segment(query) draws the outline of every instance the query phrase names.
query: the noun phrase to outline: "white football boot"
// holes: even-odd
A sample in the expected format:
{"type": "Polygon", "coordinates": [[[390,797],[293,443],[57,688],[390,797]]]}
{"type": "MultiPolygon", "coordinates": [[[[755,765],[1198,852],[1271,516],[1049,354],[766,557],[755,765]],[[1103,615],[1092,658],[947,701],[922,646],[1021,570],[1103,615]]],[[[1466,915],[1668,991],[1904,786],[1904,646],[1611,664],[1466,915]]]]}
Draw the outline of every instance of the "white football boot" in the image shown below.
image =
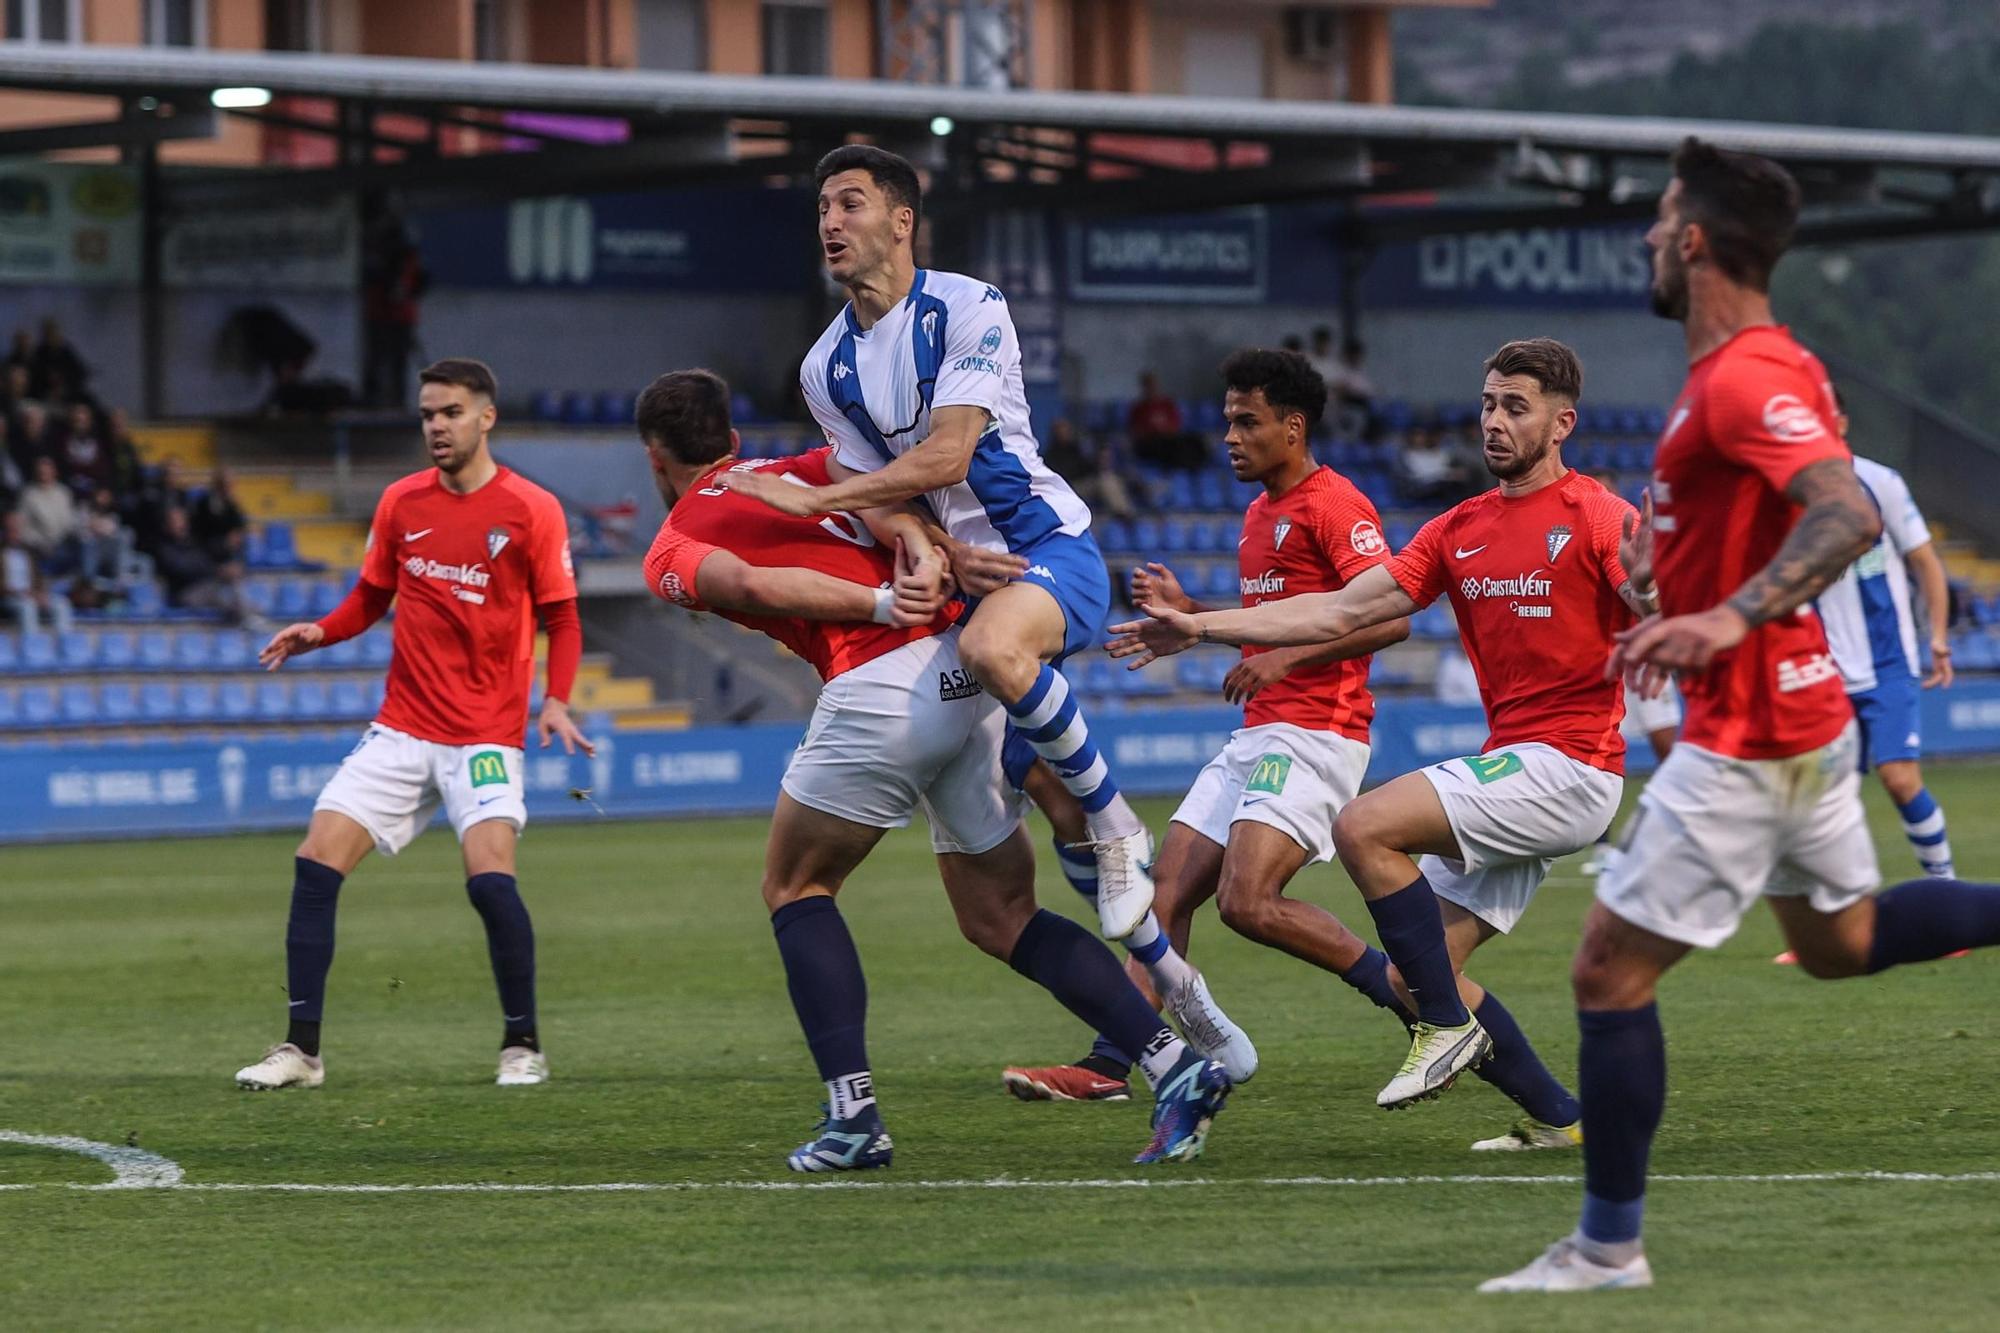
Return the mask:
{"type": "Polygon", "coordinates": [[[1507,1132],[1499,1136],[1474,1142],[1471,1146],[1472,1151],[1496,1151],[1509,1152],[1574,1148],[1582,1145],[1581,1121],[1565,1126],[1554,1126],[1525,1115],[1507,1132]]]}
{"type": "Polygon", "coordinates": [[[284,1042],[270,1048],[260,1062],[240,1069],[234,1077],[240,1089],[261,1091],[292,1087],[318,1088],[324,1083],[324,1067],[320,1057],[308,1056],[295,1044],[284,1042]]]}
{"type": "Polygon", "coordinates": [[[1491,1053],[1492,1041],[1478,1021],[1469,1017],[1463,1025],[1446,1028],[1419,1021],[1412,1029],[1412,1042],[1408,1056],[1393,1079],[1378,1093],[1377,1104],[1384,1109],[1396,1109],[1436,1097],[1449,1089],[1460,1073],[1484,1060],[1491,1053]]]}
{"type": "Polygon", "coordinates": [[[1090,842],[1099,870],[1096,894],[1102,936],[1108,940],[1120,940],[1131,934],[1152,910],[1155,888],[1150,869],[1154,849],[1150,833],[1142,828],[1138,833],[1090,842]]]}
{"type": "Polygon", "coordinates": [[[1623,1265],[1602,1265],[1584,1255],[1573,1234],[1553,1244],[1533,1262],[1516,1272],[1486,1281],[1477,1288],[1480,1293],[1557,1292],[1647,1288],[1654,1284],[1647,1258],[1642,1253],[1623,1265]]]}
{"type": "Polygon", "coordinates": [[[1205,1058],[1219,1062],[1233,1085],[1243,1085],[1253,1077],[1258,1067],[1257,1051],[1246,1033],[1225,1014],[1214,1001],[1201,974],[1196,972],[1183,984],[1172,988],[1164,997],[1165,1008],[1178,1027],[1184,1039],[1205,1058]]]}
{"type": "Polygon", "coordinates": [[[508,1046],[500,1052],[496,1084],[503,1087],[541,1085],[549,1080],[548,1061],[542,1052],[521,1046],[508,1046]]]}

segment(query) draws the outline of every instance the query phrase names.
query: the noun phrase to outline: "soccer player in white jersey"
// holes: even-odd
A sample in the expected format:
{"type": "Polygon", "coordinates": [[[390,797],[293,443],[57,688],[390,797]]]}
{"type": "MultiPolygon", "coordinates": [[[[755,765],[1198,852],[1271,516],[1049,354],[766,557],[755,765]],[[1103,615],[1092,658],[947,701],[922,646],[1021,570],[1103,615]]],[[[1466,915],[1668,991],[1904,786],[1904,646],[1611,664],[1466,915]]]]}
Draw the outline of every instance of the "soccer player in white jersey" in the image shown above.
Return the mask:
{"type": "MultiPolygon", "coordinates": [[[[1816,599],[1816,606],[1860,728],[1862,769],[1872,768],[1899,811],[1903,829],[1925,874],[1949,879],[1955,874],[1944,814],[1925,786],[1920,768],[1920,668],[1909,578],[1914,574],[1928,613],[1932,670],[1921,677],[1921,688],[1946,687],[1952,680],[1946,571],[1931,544],[1930,531],[1903,478],[1885,465],[1858,456],[1853,460],[1857,477],[1880,513],[1884,531],[1872,547],[1816,599]]],[[[1837,421],[1843,439],[1849,422],[1843,410],[1837,421]]]]}
{"type": "Polygon", "coordinates": [[[1014,727],[1083,803],[1098,871],[1097,905],[1103,934],[1139,947],[1155,936],[1150,836],[1117,787],[1056,664],[1094,639],[1110,606],[1110,580],[1084,504],[1043,462],[1032,436],[1016,333],[1000,290],[974,278],[915,267],[913,247],[922,209],[918,177],[908,161],[878,148],[850,144],[826,155],[817,166],[819,237],[828,274],[848,291],[851,300],[808,353],[801,368],[802,392],[835,452],[832,485],[800,488],[763,472],[729,473],[725,483],[792,515],[857,512],[923,497],[943,526],[945,547],[964,587],[982,598],[960,638],[961,658],[983,688],[1003,705],[1014,727]]]}

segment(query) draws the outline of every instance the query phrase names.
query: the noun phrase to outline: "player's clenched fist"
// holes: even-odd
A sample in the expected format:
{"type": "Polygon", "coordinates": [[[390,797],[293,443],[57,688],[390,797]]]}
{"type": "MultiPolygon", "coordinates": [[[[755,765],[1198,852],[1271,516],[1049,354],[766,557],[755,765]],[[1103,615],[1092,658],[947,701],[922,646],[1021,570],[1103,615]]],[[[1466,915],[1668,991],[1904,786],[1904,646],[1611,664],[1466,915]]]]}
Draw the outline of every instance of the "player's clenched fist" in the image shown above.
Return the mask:
{"type": "Polygon", "coordinates": [[[300,622],[288,626],[276,633],[259,653],[259,662],[267,670],[275,670],[291,657],[309,652],[320,646],[324,639],[324,631],[319,624],[312,622],[300,622]]]}

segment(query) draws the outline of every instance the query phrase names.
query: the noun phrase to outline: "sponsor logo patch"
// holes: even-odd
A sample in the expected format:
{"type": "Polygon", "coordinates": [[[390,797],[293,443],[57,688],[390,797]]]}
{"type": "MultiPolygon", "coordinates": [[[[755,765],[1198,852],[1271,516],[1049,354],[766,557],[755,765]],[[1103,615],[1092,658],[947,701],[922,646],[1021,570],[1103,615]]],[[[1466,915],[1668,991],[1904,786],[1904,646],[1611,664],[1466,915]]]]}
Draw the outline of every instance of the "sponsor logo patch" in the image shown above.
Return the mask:
{"type": "Polygon", "coordinates": [[[1253,767],[1245,788],[1246,792],[1262,792],[1281,795],[1293,763],[1291,757],[1283,754],[1272,753],[1261,756],[1253,767]]]}
{"type": "Polygon", "coordinates": [[[504,527],[494,527],[487,533],[487,545],[489,553],[489,559],[496,559],[500,553],[510,543],[510,536],[504,527]]]}
{"type": "Polygon", "coordinates": [[[983,693],[982,687],[964,667],[939,673],[939,699],[945,702],[957,701],[976,697],[983,693]]]}
{"type": "Polygon", "coordinates": [[[1777,394],[1768,400],[1762,411],[1762,422],[1767,431],[1776,439],[1787,442],[1801,443],[1825,437],[1828,433],[1825,425],[1816,411],[1794,394],[1777,394]]]}
{"type": "Polygon", "coordinates": [[[1002,344],[1003,339],[1001,329],[996,325],[989,328],[982,337],[979,346],[980,353],[989,357],[998,352],[1002,344]]]}
{"type": "Polygon", "coordinates": [[[1376,524],[1368,520],[1362,520],[1355,523],[1350,531],[1350,543],[1357,553],[1366,556],[1370,556],[1387,553],[1388,544],[1376,524]]]}
{"type": "Polygon", "coordinates": [[[1244,597],[1282,594],[1285,587],[1285,577],[1267,571],[1255,577],[1244,577],[1240,579],[1240,595],[1244,597]]]}
{"type": "Polygon", "coordinates": [[[1545,598],[1552,595],[1553,579],[1541,577],[1543,571],[1538,569],[1525,574],[1506,578],[1465,578],[1460,585],[1460,593],[1468,601],[1494,597],[1531,598],[1545,598]]]}
{"type": "Polygon", "coordinates": [[[1482,785],[1493,783],[1524,770],[1524,765],[1519,755],[1511,752],[1468,757],[1462,761],[1482,785]]]}
{"type": "Polygon", "coordinates": [[[1281,549],[1294,525],[1290,519],[1281,519],[1274,526],[1272,535],[1273,547],[1274,552],[1281,549]]]}
{"type": "Polygon", "coordinates": [[[1780,662],[1777,667],[1776,688],[1780,694],[1799,691],[1839,677],[1839,670],[1830,654],[1820,654],[1801,659],[1788,659],[1780,662]]]}
{"type": "Polygon", "coordinates": [[[471,785],[475,788],[493,785],[507,785],[508,776],[504,755],[496,750],[482,750],[468,757],[468,768],[471,785]]]}
{"type": "Polygon", "coordinates": [[[1550,528],[1546,535],[1548,556],[1552,565],[1573,538],[1573,529],[1567,525],[1557,525],[1550,528]]]}
{"type": "Polygon", "coordinates": [[[677,572],[669,570],[662,575],[660,581],[660,591],[666,599],[684,607],[693,607],[696,603],[696,598],[688,592],[681,578],[677,572]]]}

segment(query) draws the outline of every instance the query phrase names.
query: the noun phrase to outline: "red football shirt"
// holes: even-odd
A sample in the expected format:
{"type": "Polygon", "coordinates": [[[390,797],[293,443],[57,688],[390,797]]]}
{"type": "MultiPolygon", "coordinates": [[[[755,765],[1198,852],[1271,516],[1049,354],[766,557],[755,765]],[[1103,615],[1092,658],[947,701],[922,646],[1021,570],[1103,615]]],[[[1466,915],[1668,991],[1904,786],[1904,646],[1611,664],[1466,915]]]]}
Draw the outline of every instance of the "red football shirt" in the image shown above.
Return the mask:
{"type": "MultiPolygon", "coordinates": [[[[759,568],[802,567],[873,588],[887,587],[894,578],[894,551],[881,545],[859,518],[843,512],[804,518],[784,514],[756,500],[713,484],[688,489],[677,501],[657,535],[645,561],[646,577],[655,594],[692,610],[712,610],[698,599],[696,573],[703,559],[720,548],[759,568]]],[[[900,627],[869,622],[844,623],[720,610],[715,613],[770,636],[812,665],[824,682],[895,649],[948,629],[963,606],[954,601],[928,626],[900,627]]],[[[793,458],[718,464],[717,469],[769,471],[813,487],[831,484],[826,464],[832,448],[819,448],[793,458]]]]}
{"type": "MultiPolygon", "coordinates": [[[[1665,616],[1702,612],[1724,601],[1772,559],[1800,514],[1784,490],[1803,467],[1829,459],[1852,458],[1835,425],[1837,410],[1824,367],[1780,326],[1747,328],[1694,364],[1661,438],[1655,461],[1656,573],[1665,616]]],[[[1815,749],[1837,737],[1853,715],[1817,614],[1808,605],[1752,630],[1741,646],[1719,657],[1709,670],[1680,682],[1687,707],[1682,739],[1717,753],[1745,759],[1782,758],[1815,749]]]]}
{"type": "Polygon", "coordinates": [[[1449,594],[1465,651],[1474,669],[1490,725],[1487,748],[1540,741],[1589,766],[1623,774],[1625,746],[1618,729],[1625,709],[1622,683],[1603,678],[1614,634],[1634,620],[1619,591],[1629,580],[1618,559],[1622,520],[1633,508],[1597,482],[1571,470],[1561,480],[1521,498],[1508,498],[1497,488],[1466,501],[1427,523],[1389,566],[1399,586],[1421,606],[1449,594]]]}
{"type": "Polygon", "coordinates": [[[395,590],[397,612],[384,704],[375,721],[415,737],[448,745],[524,744],[534,665],[535,605],[577,598],[565,516],[554,495],[502,466],[488,483],[464,496],[444,488],[434,468],[410,475],[388,486],[377,506],[360,575],[365,581],[395,590]]]}
{"type": "MultiPolygon", "coordinates": [[[[1249,607],[1301,594],[1334,592],[1389,556],[1376,508],[1351,482],[1328,467],[1319,467],[1283,496],[1259,495],[1248,507],[1238,551],[1242,602],[1249,607]]],[[[1285,723],[1312,730],[1334,731],[1365,744],[1376,707],[1368,686],[1369,656],[1294,671],[1256,694],[1245,707],[1245,726],[1285,723]]],[[[1248,645],[1242,649],[1245,659],[1273,650],[1248,645]]]]}

